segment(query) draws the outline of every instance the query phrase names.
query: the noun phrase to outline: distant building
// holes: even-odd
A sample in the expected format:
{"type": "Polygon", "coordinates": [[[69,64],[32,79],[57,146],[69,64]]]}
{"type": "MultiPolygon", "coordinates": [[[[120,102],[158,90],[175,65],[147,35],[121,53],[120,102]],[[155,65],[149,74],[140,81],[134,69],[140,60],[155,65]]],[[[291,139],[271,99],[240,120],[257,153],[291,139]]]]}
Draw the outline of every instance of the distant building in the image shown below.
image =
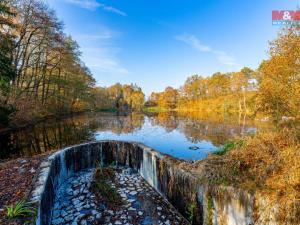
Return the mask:
{"type": "Polygon", "coordinates": [[[257,91],[258,89],[258,81],[254,78],[252,78],[248,80],[248,85],[246,89],[248,91],[257,91]]]}

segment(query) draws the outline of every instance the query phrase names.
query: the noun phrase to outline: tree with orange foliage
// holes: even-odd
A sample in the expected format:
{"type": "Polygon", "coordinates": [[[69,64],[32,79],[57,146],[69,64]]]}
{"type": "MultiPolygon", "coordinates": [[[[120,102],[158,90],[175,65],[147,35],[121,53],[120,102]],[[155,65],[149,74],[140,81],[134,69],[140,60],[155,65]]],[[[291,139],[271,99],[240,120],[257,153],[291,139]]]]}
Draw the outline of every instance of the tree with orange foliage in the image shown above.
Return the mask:
{"type": "Polygon", "coordinates": [[[260,66],[258,73],[259,82],[258,101],[259,109],[271,116],[276,122],[280,121],[283,116],[298,118],[300,118],[300,32],[295,28],[285,28],[279,35],[275,41],[271,42],[269,53],[270,53],[270,59],[263,62],[260,66]]]}
{"type": "Polygon", "coordinates": [[[174,109],[176,108],[179,95],[177,90],[171,87],[167,87],[165,90],[159,97],[158,103],[159,105],[160,106],[167,109],[174,109]]]}

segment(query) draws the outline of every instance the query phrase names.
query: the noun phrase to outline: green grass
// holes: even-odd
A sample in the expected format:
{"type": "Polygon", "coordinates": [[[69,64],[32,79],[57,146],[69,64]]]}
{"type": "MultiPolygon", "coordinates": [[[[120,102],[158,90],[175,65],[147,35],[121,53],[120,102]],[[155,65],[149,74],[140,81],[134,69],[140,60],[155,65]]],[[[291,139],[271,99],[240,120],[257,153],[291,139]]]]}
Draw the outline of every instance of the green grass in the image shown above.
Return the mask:
{"type": "Polygon", "coordinates": [[[224,144],[224,146],[223,146],[213,153],[213,154],[221,156],[224,155],[231,150],[236,148],[241,147],[244,145],[244,141],[243,140],[239,140],[237,141],[230,141],[224,144]]]}
{"type": "Polygon", "coordinates": [[[149,113],[153,113],[166,112],[171,111],[169,110],[164,108],[158,107],[144,107],[143,110],[143,112],[149,113]]]}
{"type": "Polygon", "coordinates": [[[211,196],[208,196],[207,203],[207,211],[208,213],[207,218],[208,216],[207,223],[209,225],[213,225],[213,201],[211,196]]]}
{"type": "Polygon", "coordinates": [[[10,219],[19,217],[23,217],[32,216],[36,215],[36,209],[29,204],[22,200],[22,201],[17,202],[15,205],[6,206],[7,212],[7,217],[10,219]]]}
{"type": "Polygon", "coordinates": [[[190,225],[194,224],[193,223],[194,217],[195,216],[196,204],[193,202],[189,204],[187,208],[188,220],[190,225]]]}

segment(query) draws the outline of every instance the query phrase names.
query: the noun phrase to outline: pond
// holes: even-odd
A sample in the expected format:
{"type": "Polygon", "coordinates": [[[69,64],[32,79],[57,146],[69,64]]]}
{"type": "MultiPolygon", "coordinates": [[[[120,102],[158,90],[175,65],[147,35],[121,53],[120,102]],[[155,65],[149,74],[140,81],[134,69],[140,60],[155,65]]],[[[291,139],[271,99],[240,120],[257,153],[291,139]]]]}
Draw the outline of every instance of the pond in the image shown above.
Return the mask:
{"type": "Polygon", "coordinates": [[[5,159],[33,155],[53,150],[57,150],[64,147],[81,143],[98,140],[118,140],[135,141],[140,142],[160,152],[171,155],[179,159],[190,160],[199,160],[205,158],[211,152],[215,151],[227,141],[235,137],[252,134],[263,129],[269,129],[266,124],[257,124],[252,121],[246,122],[245,118],[241,119],[235,118],[222,119],[215,117],[209,117],[203,118],[190,115],[182,115],[175,113],[160,113],[148,115],[141,114],[118,115],[107,113],[87,113],[60,120],[51,119],[27,128],[0,134],[0,159],[5,159]]]}

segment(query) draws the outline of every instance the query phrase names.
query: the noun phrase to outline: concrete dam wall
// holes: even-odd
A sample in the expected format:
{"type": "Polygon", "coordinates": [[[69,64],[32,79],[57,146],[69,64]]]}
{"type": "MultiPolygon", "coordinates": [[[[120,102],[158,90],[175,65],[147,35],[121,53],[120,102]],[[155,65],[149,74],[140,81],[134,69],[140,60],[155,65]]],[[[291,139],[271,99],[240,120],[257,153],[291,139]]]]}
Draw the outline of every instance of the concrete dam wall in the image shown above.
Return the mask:
{"type": "Polygon", "coordinates": [[[193,224],[236,225],[246,225],[253,224],[253,196],[246,192],[229,187],[212,187],[201,183],[196,175],[192,174],[188,169],[183,169],[180,165],[182,161],[160,153],[142,144],[133,142],[111,141],[99,141],[66,148],[59,151],[51,155],[41,164],[40,169],[35,186],[31,194],[31,202],[37,203],[38,209],[38,214],[36,224],[41,225],[46,225],[50,224],[56,191],[63,182],[66,179],[73,174],[84,170],[94,168],[101,163],[102,166],[114,164],[121,166],[127,166],[138,172],[155,190],[171,203],[186,219],[190,216],[188,210],[193,204],[193,224]]]}

